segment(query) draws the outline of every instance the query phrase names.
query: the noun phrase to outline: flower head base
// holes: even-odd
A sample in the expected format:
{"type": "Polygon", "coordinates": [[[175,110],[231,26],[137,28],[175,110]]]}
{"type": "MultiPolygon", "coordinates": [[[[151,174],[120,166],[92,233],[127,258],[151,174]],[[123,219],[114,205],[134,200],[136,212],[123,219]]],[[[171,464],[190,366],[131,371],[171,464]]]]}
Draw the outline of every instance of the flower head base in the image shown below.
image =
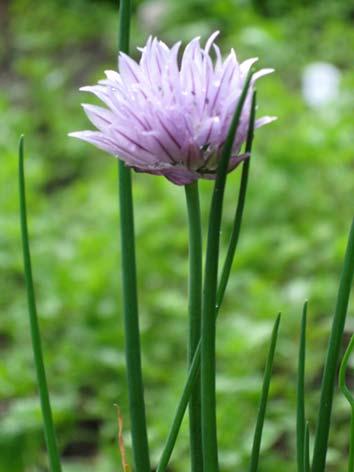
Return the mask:
{"type": "MultiPolygon", "coordinates": [[[[186,46],[179,63],[178,56],[181,43],[177,43],[171,48],[159,40],[150,38],[142,50],[139,64],[122,52],[119,56],[119,72],[106,71],[106,79],[101,81],[95,86],[81,88],[81,90],[91,92],[103,101],[107,108],[83,104],[85,112],[98,131],[86,131],[71,133],[70,135],[89,142],[123,160],[126,165],[138,171],[161,175],[180,185],[188,184],[201,177],[215,178],[216,169],[234,112],[248,73],[257,58],[249,59],[239,64],[233,49],[223,62],[219,48],[213,43],[219,32],[215,32],[208,40],[204,48],[200,47],[199,38],[194,39],[186,46]],[[216,61],[211,58],[210,52],[213,47],[216,61]]],[[[247,136],[253,85],[258,78],[272,72],[272,69],[263,69],[253,75],[252,82],[242,112],[230,159],[229,170],[234,169],[246,156],[239,153],[247,136]]],[[[259,127],[272,121],[274,117],[264,117],[257,120],[255,126],[259,127]]]]}

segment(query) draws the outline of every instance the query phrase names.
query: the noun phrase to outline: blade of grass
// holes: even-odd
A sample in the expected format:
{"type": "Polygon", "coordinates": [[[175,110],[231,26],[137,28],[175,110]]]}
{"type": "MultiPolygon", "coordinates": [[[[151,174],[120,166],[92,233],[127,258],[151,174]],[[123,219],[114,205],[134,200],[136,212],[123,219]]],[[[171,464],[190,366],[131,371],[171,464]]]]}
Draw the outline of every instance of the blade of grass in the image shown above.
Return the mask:
{"type": "MultiPolygon", "coordinates": [[[[133,456],[135,469],[140,472],[151,472],[150,464],[144,398],[144,390],[142,374],[138,306],[136,271],[135,240],[133,202],[132,191],[131,172],[122,161],[119,161],[119,195],[122,267],[123,309],[125,332],[125,345],[129,403],[131,426],[133,456]]],[[[131,4],[130,0],[120,0],[120,7],[119,50],[128,54],[129,47],[131,4]]]]}
{"type": "Polygon", "coordinates": [[[186,410],[193,386],[198,376],[200,368],[200,350],[201,344],[199,340],[198,348],[195,355],[194,355],[185,386],[178,404],[174,419],[158,465],[156,472],[165,472],[166,470],[175,445],[176,441],[182,422],[186,410]]]}
{"type": "Polygon", "coordinates": [[[348,472],[354,472],[354,396],[349,389],[346,384],[346,379],[345,379],[348,366],[349,359],[354,347],[354,336],[352,336],[349,344],[344,355],[340,368],[339,375],[339,386],[341,391],[349,403],[351,408],[350,438],[349,445],[349,453],[348,472]]]}
{"type": "Polygon", "coordinates": [[[266,411],[273,365],[274,357],[278,334],[281,316],[280,313],[277,317],[272,331],[270,347],[266,364],[263,383],[259,409],[257,417],[252,450],[250,463],[249,472],[257,472],[258,468],[262,435],[266,411]]]}
{"type": "Polygon", "coordinates": [[[325,468],[329,432],[334,390],[336,372],[338,365],[339,355],[343,334],[349,299],[352,284],[354,269],[354,219],[353,219],[349,236],[338,293],[336,307],[329,342],[322,383],[321,396],[319,412],[313,457],[312,472],[323,472],[325,468]]]}
{"type": "Polygon", "coordinates": [[[216,416],[215,373],[216,304],[217,298],[217,286],[220,232],[224,192],[228,167],[234,141],[241,115],[243,106],[251,83],[252,73],[250,73],[246,80],[229,129],[218,166],[210,210],[207,241],[203,296],[201,351],[201,393],[203,460],[205,472],[217,472],[219,468],[218,463],[217,431],[216,416]]]}
{"type": "MultiPolygon", "coordinates": [[[[198,182],[197,181],[185,186],[185,190],[187,206],[189,234],[189,331],[188,364],[190,368],[201,334],[202,287],[202,234],[198,182]]],[[[190,438],[191,468],[192,472],[203,472],[202,440],[201,431],[201,400],[200,379],[196,379],[196,383],[193,387],[189,403],[189,420],[190,438]]]]}
{"type": "Polygon", "coordinates": [[[61,472],[61,466],[51,408],[48,388],[44,363],[41,337],[37,313],[35,295],[32,272],[28,230],[25,187],[24,160],[24,137],[21,135],[19,146],[19,184],[20,206],[20,217],[23,253],[24,266],[28,305],[32,346],[36,371],[38,388],[39,392],[43,420],[45,440],[46,442],[51,472],[61,472]]]}
{"type": "Polygon", "coordinates": [[[304,469],[303,467],[304,472],[310,472],[310,442],[309,425],[307,421],[305,425],[304,436],[304,460],[303,458],[304,469]]]}
{"type": "Polygon", "coordinates": [[[305,417],[305,370],[306,348],[306,336],[307,314],[307,308],[308,304],[306,300],[303,309],[299,352],[298,361],[297,397],[297,422],[296,426],[297,432],[297,456],[298,472],[302,472],[305,470],[304,461],[305,453],[304,455],[305,439],[304,437],[306,424],[305,417]]]}
{"type": "MultiPolygon", "coordinates": [[[[247,158],[242,165],[242,171],[237,205],[231,234],[227,252],[223,266],[217,293],[217,307],[221,306],[231,270],[239,238],[245,202],[247,188],[250,163],[250,158],[247,158]]],[[[254,135],[255,115],[256,109],[256,92],[253,92],[251,111],[248,129],[248,134],[245,149],[245,153],[250,155],[251,154],[254,135]]]]}
{"type": "MultiPolygon", "coordinates": [[[[199,339],[198,345],[195,351],[188,375],[175,415],[163,452],[161,456],[157,472],[165,472],[172,453],[189,400],[192,388],[196,381],[200,367],[201,351],[201,340],[199,339]]],[[[223,269],[217,294],[216,318],[219,311],[229,276],[239,236],[247,186],[249,166],[248,160],[243,163],[242,171],[241,182],[234,222],[228,250],[223,269]]],[[[254,130],[256,102],[256,96],[254,92],[246,145],[246,152],[251,153],[254,130]]]]}

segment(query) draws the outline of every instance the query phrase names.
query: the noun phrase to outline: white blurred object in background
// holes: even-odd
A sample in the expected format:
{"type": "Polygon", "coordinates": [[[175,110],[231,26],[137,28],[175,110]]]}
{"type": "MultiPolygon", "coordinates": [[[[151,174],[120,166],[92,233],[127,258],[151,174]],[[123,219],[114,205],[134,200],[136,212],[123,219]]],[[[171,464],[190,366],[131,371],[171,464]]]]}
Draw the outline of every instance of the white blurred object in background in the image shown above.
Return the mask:
{"type": "Polygon", "coordinates": [[[339,95],[340,71],[333,65],[329,63],[319,62],[317,63],[313,63],[305,67],[302,78],[302,93],[307,104],[313,107],[321,107],[335,101],[339,95]]]}
{"type": "Polygon", "coordinates": [[[139,6],[138,13],[138,18],[139,22],[143,25],[146,30],[154,33],[158,32],[161,24],[170,10],[170,7],[167,0],[149,0],[144,2],[139,6]]]}

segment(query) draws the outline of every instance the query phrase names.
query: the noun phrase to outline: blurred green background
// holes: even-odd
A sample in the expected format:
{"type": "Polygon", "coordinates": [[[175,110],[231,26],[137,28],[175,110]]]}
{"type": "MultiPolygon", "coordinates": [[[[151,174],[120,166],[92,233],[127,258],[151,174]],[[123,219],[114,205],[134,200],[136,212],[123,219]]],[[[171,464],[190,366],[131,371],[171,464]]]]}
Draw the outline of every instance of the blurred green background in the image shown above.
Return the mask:
{"type": "MultiPolygon", "coordinates": [[[[20,132],[26,135],[28,205],[35,280],[48,376],[65,472],[120,471],[115,403],[121,406],[128,450],[129,438],[122,329],[117,200],[117,162],[89,145],[67,137],[67,132],[90,128],[79,103],[92,99],[77,92],[80,85],[93,84],[116,64],[117,2],[100,0],[0,0],[0,153],[1,157],[0,186],[1,205],[0,220],[0,472],[36,472],[47,470],[27,317],[18,216],[17,145],[20,132]]],[[[224,52],[234,46],[240,59],[260,56],[260,66],[276,67],[276,73],[258,82],[259,114],[278,115],[279,121],[257,132],[241,241],[218,326],[218,411],[221,471],[246,471],[269,335],[277,312],[282,311],[283,317],[264,437],[261,472],[296,471],[294,449],[296,360],[302,302],[309,297],[309,327],[307,373],[307,412],[312,434],[315,428],[321,372],[347,234],[353,213],[354,163],[350,134],[354,78],[350,70],[354,57],[353,5],[345,0],[203,0],[151,0],[134,2],[132,49],[134,56],[149,34],[157,34],[169,44],[180,39],[187,41],[199,34],[204,39],[218,28],[224,52]],[[313,62],[330,62],[341,73],[337,99],[320,107],[310,106],[302,96],[303,69],[313,62]]],[[[153,464],[157,463],[184,379],[186,360],[187,235],[184,190],[159,177],[134,174],[134,185],[143,358],[150,440],[153,464]]],[[[336,396],[327,471],[346,471],[349,413],[346,402],[336,396]]],[[[230,230],[239,180],[238,171],[230,175],[226,198],[222,237],[224,246],[230,230]]],[[[188,430],[186,422],[171,463],[170,472],[188,471],[188,430]]],[[[213,184],[201,182],[204,224],[213,184]]],[[[354,330],[353,302],[348,312],[347,337],[354,330]]]]}

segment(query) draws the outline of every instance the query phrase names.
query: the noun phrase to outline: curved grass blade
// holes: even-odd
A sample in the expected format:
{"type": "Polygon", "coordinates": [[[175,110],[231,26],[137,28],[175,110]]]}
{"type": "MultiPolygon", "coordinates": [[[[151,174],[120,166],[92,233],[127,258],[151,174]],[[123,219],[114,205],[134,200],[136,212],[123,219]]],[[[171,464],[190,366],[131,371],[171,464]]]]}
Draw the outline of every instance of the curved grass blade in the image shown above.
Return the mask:
{"type": "Polygon", "coordinates": [[[35,365],[43,420],[44,431],[48,454],[51,472],[61,472],[61,466],[51,408],[47,382],[44,363],[41,338],[39,324],[37,315],[35,294],[33,280],[31,262],[27,217],[25,187],[24,162],[24,137],[21,135],[19,146],[19,184],[20,206],[20,215],[23,255],[26,286],[27,292],[28,306],[32,344],[35,365]]]}
{"type": "MultiPolygon", "coordinates": [[[[240,234],[241,226],[245,203],[246,194],[248,183],[248,179],[250,163],[250,158],[247,158],[242,165],[242,170],[238,200],[233,225],[226,256],[221,274],[217,295],[217,308],[221,306],[229,278],[239,238],[240,234]]],[[[248,129],[248,134],[244,153],[251,154],[254,135],[255,116],[256,108],[256,92],[253,92],[251,111],[248,129]]]]}
{"type": "Polygon", "coordinates": [[[297,422],[296,426],[297,438],[297,456],[298,472],[303,472],[305,469],[304,461],[305,453],[304,449],[305,447],[305,431],[306,427],[305,414],[305,368],[306,346],[306,336],[307,314],[307,308],[308,304],[306,300],[303,309],[299,352],[298,363],[297,395],[297,422]]]}
{"type": "Polygon", "coordinates": [[[182,422],[188,403],[193,385],[194,385],[200,369],[200,350],[201,344],[199,340],[198,348],[193,358],[186,383],[176,411],[174,420],[173,422],[165,445],[156,472],[165,472],[166,470],[175,445],[176,441],[182,422]]]}
{"type": "MultiPolygon", "coordinates": [[[[125,339],[125,346],[129,405],[131,424],[132,445],[135,469],[140,472],[150,472],[150,465],[144,397],[144,389],[142,373],[138,305],[135,246],[134,214],[132,188],[131,170],[120,160],[118,164],[120,222],[122,273],[123,301],[123,308],[125,339]]],[[[120,23],[118,45],[120,51],[128,53],[129,48],[131,5],[131,0],[121,0],[119,17],[120,23]]]]}
{"type": "Polygon", "coordinates": [[[262,435],[267,403],[272,372],[274,357],[278,334],[281,315],[280,313],[277,317],[272,331],[270,347],[266,364],[263,383],[261,396],[255,431],[250,462],[249,472],[257,472],[258,468],[262,435]]]}
{"type": "MultiPolygon", "coordinates": [[[[168,465],[183,419],[189,400],[192,389],[197,377],[200,368],[201,352],[201,340],[199,340],[190,368],[188,375],[175,415],[163,452],[161,456],[157,472],[164,472],[168,465]]],[[[222,301],[232,264],[239,236],[247,186],[249,166],[248,160],[243,163],[240,189],[234,223],[227,254],[225,261],[217,294],[216,311],[216,317],[217,317],[222,301]]],[[[256,96],[254,92],[250,118],[248,135],[246,145],[246,152],[251,153],[254,131],[256,100],[256,96]]]]}
{"type": "Polygon", "coordinates": [[[354,271],[354,219],[353,219],[349,236],[339,287],[335,312],[329,341],[327,354],[322,383],[321,396],[319,412],[313,457],[312,472],[323,472],[325,469],[327,449],[334,390],[335,380],[344,328],[354,271]]]}
{"type": "Polygon", "coordinates": [[[243,108],[251,82],[252,76],[252,71],[247,77],[230,126],[228,132],[218,166],[210,210],[209,217],[203,292],[203,301],[201,339],[201,392],[202,434],[203,452],[204,472],[217,472],[219,468],[218,461],[217,429],[216,418],[215,371],[216,309],[220,231],[222,215],[223,200],[228,168],[232,148],[243,108]]]}
{"type": "Polygon", "coordinates": [[[339,378],[339,386],[341,391],[349,403],[351,408],[351,413],[350,436],[349,453],[348,472],[354,472],[354,396],[346,384],[346,380],[345,378],[348,367],[349,358],[354,348],[354,337],[353,335],[345,353],[340,367],[339,378]]]}

